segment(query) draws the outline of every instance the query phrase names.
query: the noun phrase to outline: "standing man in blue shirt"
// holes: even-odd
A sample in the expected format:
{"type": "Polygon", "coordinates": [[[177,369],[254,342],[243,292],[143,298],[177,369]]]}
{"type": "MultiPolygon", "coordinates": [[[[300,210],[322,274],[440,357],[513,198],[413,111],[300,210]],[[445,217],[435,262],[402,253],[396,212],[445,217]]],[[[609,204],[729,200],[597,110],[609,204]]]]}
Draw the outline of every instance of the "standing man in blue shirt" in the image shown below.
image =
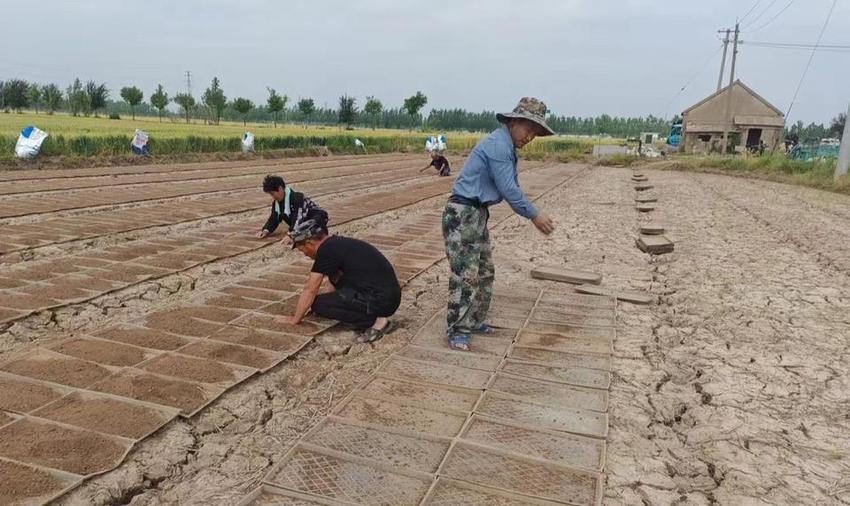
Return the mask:
{"type": "Polygon", "coordinates": [[[524,194],[518,183],[516,148],[521,148],[538,136],[554,135],[553,131],[545,122],[546,105],[535,98],[524,97],[511,113],[496,114],[502,126],[480,141],[471,152],[456,181],[442,217],[442,227],[447,256],[451,270],[447,317],[449,345],[454,349],[466,351],[470,350],[470,334],[475,333],[493,333],[494,329],[485,323],[491,300],[494,269],[487,225],[490,206],[505,200],[516,213],[530,220],[541,233],[548,235],[554,231],[554,224],[548,216],[539,212],[524,194]]]}

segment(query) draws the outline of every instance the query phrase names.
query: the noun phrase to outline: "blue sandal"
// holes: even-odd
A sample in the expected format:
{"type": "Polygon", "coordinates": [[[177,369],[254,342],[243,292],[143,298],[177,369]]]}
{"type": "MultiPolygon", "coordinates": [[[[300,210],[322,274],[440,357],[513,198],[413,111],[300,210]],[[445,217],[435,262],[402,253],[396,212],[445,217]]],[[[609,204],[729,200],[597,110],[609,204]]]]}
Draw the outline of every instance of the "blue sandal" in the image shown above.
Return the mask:
{"type": "Polygon", "coordinates": [[[449,336],[448,342],[450,347],[455,350],[464,351],[470,351],[470,339],[468,334],[457,333],[449,336]]]}
{"type": "Polygon", "coordinates": [[[473,330],[473,333],[484,334],[494,334],[497,330],[492,326],[486,323],[482,323],[477,329],[473,330]]]}

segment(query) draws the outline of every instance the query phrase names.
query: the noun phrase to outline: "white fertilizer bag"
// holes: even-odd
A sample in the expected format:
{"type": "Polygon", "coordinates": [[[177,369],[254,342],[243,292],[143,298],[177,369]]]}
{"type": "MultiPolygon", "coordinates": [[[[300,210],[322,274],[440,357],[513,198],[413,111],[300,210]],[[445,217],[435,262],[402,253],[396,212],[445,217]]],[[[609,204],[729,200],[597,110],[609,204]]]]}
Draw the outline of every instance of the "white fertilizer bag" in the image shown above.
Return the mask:
{"type": "Polygon", "coordinates": [[[255,152],[254,145],[254,135],[249,132],[245,132],[242,139],[242,153],[255,152]]]}
{"type": "Polygon", "coordinates": [[[149,136],[146,132],[136,129],[133,138],[131,142],[131,149],[134,154],[146,156],[149,155],[149,147],[148,149],[149,136]]]}
{"type": "Polygon", "coordinates": [[[32,158],[39,154],[42,144],[49,134],[33,126],[27,126],[21,131],[15,147],[15,155],[19,158],[32,158]]]}

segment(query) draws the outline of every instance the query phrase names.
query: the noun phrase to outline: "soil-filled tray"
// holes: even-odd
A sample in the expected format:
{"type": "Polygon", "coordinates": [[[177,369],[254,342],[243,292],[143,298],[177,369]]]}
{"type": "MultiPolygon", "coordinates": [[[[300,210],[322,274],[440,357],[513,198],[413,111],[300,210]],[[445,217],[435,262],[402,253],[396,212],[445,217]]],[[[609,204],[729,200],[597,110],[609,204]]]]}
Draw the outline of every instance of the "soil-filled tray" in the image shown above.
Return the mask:
{"type": "Polygon", "coordinates": [[[137,326],[115,326],[92,334],[100,338],[146,348],[157,350],[168,351],[175,350],[193,341],[188,338],[178,336],[161,331],[137,326]]]}
{"type": "Polygon", "coordinates": [[[104,366],[70,357],[44,349],[36,349],[35,351],[1,366],[3,371],[26,377],[74,387],[84,388],[109,376],[112,371],[104,366]]]}
{"type": "Polygon", "coordinates": [[[35,380],[29,380],[0,373],[0,409],[12,412],[27,413],[56,400],[63,396],[67,391],[58,387],[43,384],[35,380]]]}
{"type": "Polygon", "coordinates": [[[280,332],[267,331],[246,327],[230,325],[212,335],[209,339],[270,350],[284,354],[290,354],[295,352],[301,348],[313,338],[309,336],[287,334],[280,332]]]}
{"type": "Polygon", "coordinates": [[[128,401],[122,401],[102,395],[88,392],[78,392],[67,396],[34,412],[33,415],[65,424],[131,439],[142,439],[176,416],[177,410],[156,409],[128,401]]]}
{"type": "Polygon", "coordinates": [[[256,371],[252,369],[248,369],[211,360],[187,356],[168,351],[139,366],[139,368],[159,375],[168,376],[188,381],[228,386],[240,381],[256,371]]]}
{"type": "Polygon", "coordinates": [[[79,338],[72,338],[51,347],[52,350],[62,354],[96,363],[113,366],[132,366],[152,357],[155,354],[142,348],[97,339],[79,338]]]}
{"type": "Polygon", "coordinates": [[[84,476],[99,473],[113,468],[121,461],[131,445],[129,441],[110,437],[91,431],[71,428],[51,422],[23,419],[0,429],[0,456],[26,463],[52,468],[84,476]]]}
{"type": "Polygon", "coordinates": [[[188,414],[192,413],[213,399],[220,390],[211,390],[206,388],[201,384],[164,377],[135,370],[128,369],[93,386],[92,390],[130,398],[142,401],[180,409],[182,414],[188,414]]]}
{"type": "Polygon", "coordinates": [[[35,467],[0,459],[0,504],[7,505],[16,505],[45,504],[77,484],[81,478],[73,475],[35,467]]]}

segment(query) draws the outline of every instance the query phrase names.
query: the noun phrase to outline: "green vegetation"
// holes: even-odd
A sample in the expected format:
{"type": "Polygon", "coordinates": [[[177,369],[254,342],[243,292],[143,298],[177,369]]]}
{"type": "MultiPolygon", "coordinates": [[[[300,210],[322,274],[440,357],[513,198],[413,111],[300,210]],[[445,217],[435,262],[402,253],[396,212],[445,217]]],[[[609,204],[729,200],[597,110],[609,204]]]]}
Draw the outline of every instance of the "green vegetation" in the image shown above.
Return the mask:
{"type": "Polygon", "coordinates": [[[310,98],[306,98],[298,101],[297,107],[299,112],[303,115],[305,125],[309,120],[309,119],[315,110],[314,100],[310,98]]]}
{"type": "Polygon", "coordinates": [[[162,84],[159,84],[156,91],[152,94],[150,99],[151,105],[157,109],[159,113],[159,119],[161,123],[163,114],[163,113],[168,104],[170,100],[168,94],[164,90],[162,84]]]}
{"type": "Polygon", "coordinates": [[[379,124],[380,117],[383,110],[383,105],[381,101],[372,96],[368,96],[363,111],[369,121],[369,123],[373,130],[376,129],[379,124]]]}
{"type": "Polygon", "coordinates": [[[132,118],[135,119],[135,108],[142,102],[143,98],[143,93],[138,87],[132,86],[134,87],[125,87],[121,89],[120,94],[123,99],[127,102],[131,109],[132,118]]]}
{"type": "Polygon", "coordinates": [[[339,117],[338,122],[345,125],[348,130],[353,123],[358,112],[355,98],[345,94],[339,97],[339,117]]]}
{"type": "MultiPolygon", "coordinates": [[[[153,155],[171,155],[188,153],[241,152],[240,139],[246,128],[243,124],[223,121],[218,125],[200,123],[196,120],[189,122],[173,118],[160,122],[156,117],[142,117],[111,120],[101,117],[76,117],[66,114],[0,114],[0,159],[12,159],[14,146],[21,128],[33,124],[48,132],[49,136],[42,147],[44,156],[106,156],[128,154],[132,134],[136,127],[151,134],[150,148],[153,155]]],[[[269,124],[251,124],[247,127],[255,136],[255,147],[258,151],[274,149],[301,149],[323,147],[333,152],[354,152],[354,137],[360,138],[366,145],[369,153],[398,151],[407,152],[422,152],[426,135],[432,134],[385,129],[358,129],[354,132],[345,133],[339,127],[280,125],[276,128],[269,124]]],[[[558,137],[547,137],[535,141],[522,150],[522,157],[528,159],[553,158],[566,161],[581,158],[592,149],[593,140],[558,137]]],[[[471,149],[483,134],[465,133],[449,134],[449,146],[451,151],[462,152],[471,149]]]]}
{"type": "Polygon", "coordinates": [[[806,161],[789,159],[780,153],[761,157],[742,157],[738,156],[716,157],[696,157],[684,156],[665,166],[672,169],[727,174],[762,179],[810,187],[845,194],[850,194],[850,180],[845,177],[838,181],[834,181],[835,160],[822,160],[806,161]]]}
{"type": "Polygon", "coordinates": [[[194,97],[188,93],[179,93],[174,96],[173,101],[178,104],[181,108],[185,117],[186,123],[189,124],[191,118],[191,114],[196,104],[194,97]]]}
{"type": "Polygon", "coordinates": [[[246,98],[240,97],[233,100],[231,107],[236,111],[242,116],[243,126],[247,125],[245,116],[254,108],[253,102],[246,98]]]}
{"type": "MultiPolygon", "coordinates": [[[[217,125],[220,123],[221,115],[227,104],[227,100],[222,89],[218,78],[214,77],[209,88],[206,89],[202,97],[202,102],[208,109],[209,120],[217,125]]],[[[245,105],[242,101],[239,106],[245,105]]],[[[242,113],[244,121],[244,116],[247,112],[242,113]]],[[[254,107],[253,106],[247,109],[249,110],[254,107]]]]}
{"type": "Polygon", "coordinates": [[[403,103],[403,108],[415,123],[417,125],[421,123],[422,119],[419,112],[427,103],[427,98],[421,91],[417,91],[414,95],[405,99],[403,103]]]}
{"type": "Polygon", "coordinates": [[[271,114],[274,127],[277,127],[278,117],[279,113],[284,110],[289,99],[287,95],[280,96],[274,89],[267,87],[269,94],[267,101],[267,111],[271,114]]]}

